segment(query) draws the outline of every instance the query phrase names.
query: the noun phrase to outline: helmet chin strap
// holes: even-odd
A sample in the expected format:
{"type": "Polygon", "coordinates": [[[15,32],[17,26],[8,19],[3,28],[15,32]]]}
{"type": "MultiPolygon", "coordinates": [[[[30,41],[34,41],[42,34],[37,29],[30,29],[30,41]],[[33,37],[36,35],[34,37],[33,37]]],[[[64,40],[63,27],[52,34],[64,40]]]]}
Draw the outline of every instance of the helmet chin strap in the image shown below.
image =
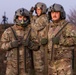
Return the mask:
{"type": "Polygon", "coordinates": [[[27,25],[30,24],[30,20],[28,18],[26,21],[20,20],[22,21],[18,20],[17,21],[16,25],[24,27],[25,27],[29,26],[27,25]]]}

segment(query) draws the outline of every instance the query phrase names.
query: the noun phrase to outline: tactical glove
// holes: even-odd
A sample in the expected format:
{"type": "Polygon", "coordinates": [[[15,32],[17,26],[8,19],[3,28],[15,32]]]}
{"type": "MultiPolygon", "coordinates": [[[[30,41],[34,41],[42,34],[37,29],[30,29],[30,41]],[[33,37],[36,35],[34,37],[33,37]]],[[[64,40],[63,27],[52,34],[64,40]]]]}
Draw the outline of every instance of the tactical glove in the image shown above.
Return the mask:
{"type": "Polygon", "coordinates": [[[29,41],[27,40],[25,41],[24,39],[22,42],[22,45],[28,47],[29,43],[29,41]]]}
{"type": "Polygon", "coordinates": [[[60,37],[55,37],[51,39],[53,40],[52,41],[53,43],[58,45],[59,43],[60,37]]]}
{"type": "Polygon", "coordinates": [[[36,51],[39,50],[40,46],[38,42],[32,41],[30,41],[29,45],[29,49],[36,51]]]}
{"type": "Polygon", "coordinates": [[[44,45],[46,45],[48,43],[48,39],[46,38],[42,38],[41,40],[41,44],[44,45]]]}
{"type": "Polygon", "coordinates": [[[17,48],[21,43],[17,40],[16,40],[12,42],[11,43],[11,47],[13,48],[17,48]]]}
{"type": "Polygon", "coordinates": [[[31,7],[30,12],[33,13],[34,11],[34,7],[31,7]]]}

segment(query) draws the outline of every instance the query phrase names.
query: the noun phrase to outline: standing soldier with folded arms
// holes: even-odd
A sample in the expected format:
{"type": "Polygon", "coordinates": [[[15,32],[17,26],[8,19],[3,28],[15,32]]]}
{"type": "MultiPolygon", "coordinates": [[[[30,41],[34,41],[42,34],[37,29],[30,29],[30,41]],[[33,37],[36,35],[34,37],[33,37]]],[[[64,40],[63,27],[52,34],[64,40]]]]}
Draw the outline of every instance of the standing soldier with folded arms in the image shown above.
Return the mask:
{"type": "Polygon", "coordinates": [[[48,12],[49,17],[52,22],[51,22],[49,26],[48,37],[49,40],[48,40],[49,56],[50,61],[49,59],[49,65],[48,70],[49,68],[48,72],[49,74],[47,75],[73,75],[73,67],[72,63],[73,65],[73,59],[72,61],[73,57],[73,54],[75,53],[73,53],[76,47],[76,30],[74,30],[75,25],[72,24],[65,20],[66,18],[66,14],[62,5],[58,4],[53,4],[53,5],[49,7],[48,12]]]}
{"type": "Polygon", "coordinates": [[[42,3],[43,2],[39,2],[37,3],[36,3],[35,7],[32,7],[30,11],[31,18],[31,22],[32,34],[33,32],[32,36],[33,38],[32,39],[38,42],[40,46],[40,48],[35,51],[33,51],[34,62],[35,74],[38,75],[47,75],[47,51],[48,53],[47,48],[47,41],[48,43],[47,39],[48,25],[48,18],[46,12],[47,12],[47,8],[46,4],[42,3]],[[33,15],[34,9],[36,14],[37,15],[33,15]]]}

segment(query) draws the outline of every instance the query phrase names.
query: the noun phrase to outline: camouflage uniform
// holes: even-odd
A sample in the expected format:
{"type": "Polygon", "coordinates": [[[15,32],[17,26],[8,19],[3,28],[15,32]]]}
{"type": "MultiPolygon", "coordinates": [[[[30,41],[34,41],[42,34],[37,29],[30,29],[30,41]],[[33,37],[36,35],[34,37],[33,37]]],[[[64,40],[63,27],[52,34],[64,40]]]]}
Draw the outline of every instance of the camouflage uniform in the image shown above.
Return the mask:
{"type": "Polygon", "coordinates": [[[75,26],[69,23],[67,24],[65,28],[61,31],[60,35],[58,36],[59,40],[56,41],[60,42],[58,44],[54,44],[53,49],[54,47],[54,52],[52,55],[52,39],[64,24],[66,21],[64,20],[62,20],[58,23],[50,23],[49,27],[48,36],[49,41],[48,45],[49,51],[49,57],[50,55],[49,59],[50,59],[49,62],[49,74],[47,75],[73,75],[72,72],[72,63],[73,65],[72,60],[72,51],[75,50],[76,42],[76,31],[74,29],[75,26]],[[52,57],[53,57],[53,62],[50,58],[52,57]]]}
{"type": "Polygon", "coordinates": [[[52,18],[52,22],[49,24],[48,39],[48,45],[49,53],[49,57],[48,64],[49,62],[48,67],[48,75],[73,75],[73,65],[71,64],[74,64],[72,58],[73,60],[73,53],[75,49],[76,45],[76,34],[75,25],[72,24],[65,20],[66,16],[64,9],[61,5],[57,4],[54,4],[49,8],[49,12],[48,13],[50,17],[50,21],[52,18]],[[53,21],[52,16],[51,18],[51,14],[52,10],[54,12],[60,12],[60,19],[56,21],[53,21]]]}
{"type": "MultiPolygon", "coordinates": [[[[24,47],[24,43],[23,45],[24,40],[27,40],[25,39],[30,37],[27,37],[29,33],[30,36],[30,25],[27,24],[29,23],[23,21],[22,23],[24,24],[22,25],[27,25],[29,26],[24,26],[26,27],[22,26],[24,27],[24,29],[21,29],[17,27],[19,25],[15,25],[11,27],[10,27],[4,31],[3,35],[2,33],[1,42],[1,48],[7,52],[6,57],[7,55],[7,64],[6,71],[6,75],[18,75],[17,72],[17,68],[18,70],[17,66],[18,62],[17,64],[17,47],[13,48],[15,47],[12,47],[12,44],[10,44],[14,41],[16,41],[16,38],[17,36],[18,41],[19,39],[21,43],[18,47],[19,47],[19,72],[20,70],[19,75],[30,75],[31,64],[29,63],[31,62],[29,51],[28,53],[29,50],[26,51],[26,55],[27,53],[26,58],[26,66],[27,64],[26,68],[28,72],[25,72],[24,63],[25,63],[24,60],[24,49],[25,51],[24,47]],[[14,31],[14,33],[12,32],[14,31]],[[16,36],[15,38],[15,34],[16,36]],[[13,31],[12,30],[13,28],[13,31]]],[[[17,9],[16,16],[18,13],[18,16],[22,14],[20,13],[28,14],[28,11],[26,9],[22,8],[18,10],[17,9]],[[20,11],[22,12],[19,12],[20,11]]],[[[19,23],[22,27],[21,22],[20,24],[21,21],[19,21],[19,23]]],[[[17,21],[19,20],[17,18],[14,18],[18,20],[17,21]]],[[[15,21],[17,24],[18,22],[15,21]]]]}
{"type": "MultiPolygon", "coordinates": [[[[17,75],[17,48],[11,49],[11,45],[10,45],[10,42],[12,42],[13,41],[16,40],[14,39],[14,34],[12,32],[11,28],[6,29],[6,31],[2,34],[1,42],[2,42],[2,46],[1,47],[2,47],[2,49],[6,50],[7,51],[7,68],[6,68],[6,75],[17,75]],[[10,49],[11,49],[11,50],[10,49]]],[[[20,75],[30,75],[27,73],[24,72],[24,48],[23,45],[19,47],[19,53],[21,54],[19,56],[20,61],[19,62],[20,62],[20,75]]],[[[24,30],[20,30],[16,28],[15,24],[12,28],[13,28],[16,33],[18,39],[20,37],[22,40],[25,40],[28,34],[29,31],[30,29],[30,27],[27,27],[24,32],[24,30]]],[[[30,60],[28,52],[27,52],[27,65],[29,65],[29,63],[30,61],[28,61],[28,60],[30,60]]],[[[28,69],[29,70],[30,67],[27,67],[28,69]]]]}
{"type": "MultiPolygon", "coordinates": [[[[31,24],[32,32],[33,33],[32,36],[33,38],[32,39],[38,42],[39,42],[40,46],[40,48],[38,50],[34,51],[33,50],[34,63],[35,71],[36,75],[44,75],[44,68],[45,60],[44,62],[45,58],[45,48],[47,52],[47,45],[43,45],[45,46],[41,45],[41,39],[46,38],[47,39],[48,25],[48,18],[46,14],[42,14],[39,16],[32,16],[31,20],[31,24]]],[[[42,3],[41,2],[41,4],[42,4],[42,3]]],[[[36,11],[36,10],[35,9],[35,11],[36,11]]]]}
{"type": "Polygon", "coordinates": [[[42,16],[35,18],[37,19],[32,20],[35,21],[31,23],[32,31],[33,32],[32,36],[33,38],[31,39],[38,40],[40,44],[40,49],[36,51],[33,52],[34,56],[34,61],[35,69],[37,73],[37,75],[44,75],[44,52],[46,44],[45,46],[42,46],[40,42],[42,38],[47,38],[47,32],[48,24],[47,26],[48,23],[46,15],[40,15],[42,16]]]}

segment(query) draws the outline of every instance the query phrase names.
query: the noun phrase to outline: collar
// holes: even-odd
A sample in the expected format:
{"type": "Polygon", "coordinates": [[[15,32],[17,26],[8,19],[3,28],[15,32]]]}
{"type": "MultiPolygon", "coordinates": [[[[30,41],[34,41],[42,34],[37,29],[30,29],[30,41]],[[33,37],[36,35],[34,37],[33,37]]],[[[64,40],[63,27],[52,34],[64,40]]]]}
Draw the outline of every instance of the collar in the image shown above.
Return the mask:
{"type": "Polygon", "coordinates": [[[51,27],[63,26],[62,25],[67,21],[65,20],[61,20],[57,23],[55,22],[51,22],[51,27]]]}

